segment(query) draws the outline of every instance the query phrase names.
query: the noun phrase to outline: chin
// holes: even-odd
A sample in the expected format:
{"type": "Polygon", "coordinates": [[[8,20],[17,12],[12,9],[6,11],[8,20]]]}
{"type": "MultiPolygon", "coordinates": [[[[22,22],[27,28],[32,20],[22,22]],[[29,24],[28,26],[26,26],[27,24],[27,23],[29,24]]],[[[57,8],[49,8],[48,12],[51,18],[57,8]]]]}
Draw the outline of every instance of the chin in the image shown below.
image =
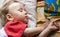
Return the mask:
{"type": "Polygon", "coordinates": [[[27,24],[28,22],[28,20],[23,21],[27,24]]]}

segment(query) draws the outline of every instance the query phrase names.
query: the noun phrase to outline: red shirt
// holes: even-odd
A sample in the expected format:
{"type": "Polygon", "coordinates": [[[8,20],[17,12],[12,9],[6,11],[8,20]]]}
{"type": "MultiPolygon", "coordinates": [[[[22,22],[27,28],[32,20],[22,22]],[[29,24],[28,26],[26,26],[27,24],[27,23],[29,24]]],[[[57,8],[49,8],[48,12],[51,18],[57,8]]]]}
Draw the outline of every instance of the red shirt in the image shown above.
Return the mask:
{"type": "Polygon", "coordinates": [[[5,26],[4,25],[4,29],[6,33],[8,36],[9,37],[21,37],[27,25],[27,24],[24,23],[20,21],[13,20],[8,22],[7,22],[5,26]]]}

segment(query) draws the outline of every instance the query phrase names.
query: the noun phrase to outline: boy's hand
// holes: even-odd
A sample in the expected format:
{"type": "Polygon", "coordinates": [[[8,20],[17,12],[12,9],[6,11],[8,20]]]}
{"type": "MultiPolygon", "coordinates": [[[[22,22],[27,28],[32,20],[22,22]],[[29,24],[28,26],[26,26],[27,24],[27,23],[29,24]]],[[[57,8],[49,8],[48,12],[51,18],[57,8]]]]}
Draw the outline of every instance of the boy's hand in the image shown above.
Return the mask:
{"type": "Polygon", "coordinates": [[[58,23],[56,22],[54,22],[54,24],[59,30],[60,27],[58,23]]]}
{"type": "Polygon", "coordinates": [[[47,28],[51,30],[57,30],[58,28],[57,23],[53,22],[50,22],[50,23],[47,28]]]}
{"type": "Polygon", "coordinates": [[[47,21],[41,26],[39,26],[43,28],[43,30],[47,27],[50,22],[51,21],[47,21]]]}

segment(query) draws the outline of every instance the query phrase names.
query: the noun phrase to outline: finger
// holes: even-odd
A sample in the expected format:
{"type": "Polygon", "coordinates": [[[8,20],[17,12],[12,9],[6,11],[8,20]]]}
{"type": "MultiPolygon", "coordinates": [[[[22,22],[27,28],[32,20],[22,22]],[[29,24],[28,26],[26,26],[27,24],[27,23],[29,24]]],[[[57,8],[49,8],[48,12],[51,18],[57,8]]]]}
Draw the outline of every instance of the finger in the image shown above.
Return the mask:
{"type": "Polygon", "coordinates": [[[59,30],[59,24],[56,22],[54,22],[54,24],[59,30]]]}
{"type": "Polygon", "coordinates": [[[49,25],[53,26],[53,22],[49,22],[51,23],[49,25]]]}
{"type": "Polygon", "coordinates": [[[50,21],[47,21],[43,24],[45,25],[50,23],[50,21]]]}
{"type": "Polygon", "coordinates": [[[50,21],[46,21],[43,25],[46,27],[49,25],[50,21]]]}
{"type": "Polygon", "coordinates": [[[54,30],[55,30],[59,29],[55,26],[52,26],[53,31],[54,30]]]}

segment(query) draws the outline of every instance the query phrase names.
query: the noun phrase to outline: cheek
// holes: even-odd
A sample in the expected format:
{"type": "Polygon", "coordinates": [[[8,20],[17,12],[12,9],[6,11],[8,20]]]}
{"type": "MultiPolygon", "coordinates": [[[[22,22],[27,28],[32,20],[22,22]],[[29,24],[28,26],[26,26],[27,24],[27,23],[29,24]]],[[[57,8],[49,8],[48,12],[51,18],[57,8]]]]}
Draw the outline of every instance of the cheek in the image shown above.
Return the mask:
{"type": "Polygon", "coordinates": [[[19,14],[20,15],[15,15],[15,19],[20,20],[24,20],[25,18],[23,15],[19,14]]]}
{"type": "Polygon", "coordinates": [[[16,12],[13,14],[14,18],[15,19],[20,20],[24,20],[25,19],[25,15],[24,14],[19,12],[16,12]]]}

